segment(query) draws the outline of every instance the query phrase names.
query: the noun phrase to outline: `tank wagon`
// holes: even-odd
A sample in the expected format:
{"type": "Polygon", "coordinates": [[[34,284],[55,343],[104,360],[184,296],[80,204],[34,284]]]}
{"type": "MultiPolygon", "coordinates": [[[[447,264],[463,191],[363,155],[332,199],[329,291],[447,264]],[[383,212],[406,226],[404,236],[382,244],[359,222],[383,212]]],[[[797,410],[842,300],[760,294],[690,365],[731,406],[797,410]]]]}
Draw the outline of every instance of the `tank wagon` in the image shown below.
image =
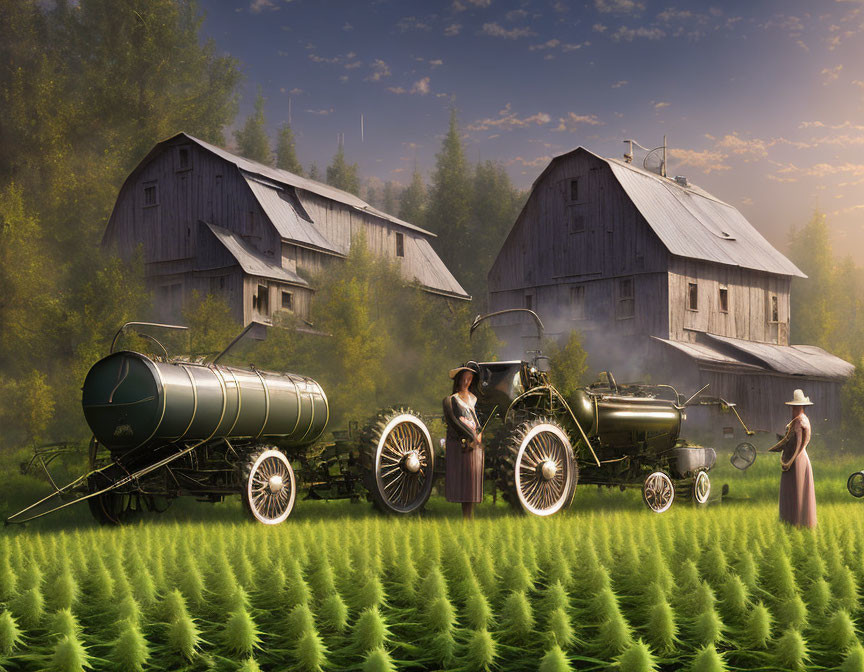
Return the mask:
{"type": "Polygon", "coordinates": [[[128,326],[182,329],[186,327],[130,322],[117,332],[109,354],[91,367],[82,386],[82,411],[93,434],[88,451],[89,472],[63,487],[57,487],[47,467],[63,448],[38,451],[32,462],[43,467],[54,493],[8,518],[6,522],[24,522],[86,500],[93,515],[103,523],[120,524],[142,509],[160,511],[181,495],[215,503],[238,493],[249,515],[264,524],[281,524],[293,510],[301,481],[308,499],[360,498],[363,489],[379,508],[394,513],[411,513],[425,504],[431,492],[436,460],[428,428],[419,414],[407,408],[389,408],[378,412],[362,429],[353,422],[330,442],[321,441],[331,413],[326,395],[317,381],[305,376],[218,364],[228,348],[211,361],[199,362],[173,358],[154,337],[164,356],[148,356],[134,351],[113,351],[120,335],[128,326]]]}
{"type": "MultiPolygon", "coordinates": [[[[611,373],[603,372],[599,381],[565,398],[549,380],[549,359],[535,350],[530,361],[479,362],[480,375],[477,384],[477,410],[482,422],[490,423],[487,468],[505,498],[515,507],[536,515],[551,515],[570,505],[577,483],[642,488],[643,499],[650,509],[660,514],[669,509],[678,493],[700,505],[707,503],[712,488],[708,473],[717,459],[713,448],[693,445],[680,438],[686,408],[705,388],[686,400],[670,385],[618,385],[611,373]]],[[[504,313],[521,312],[530,314],[542,339],[543,326],[538,316],[528,309],[512,309],[476,317],[471,332],[484,320],[504,313]]]]}

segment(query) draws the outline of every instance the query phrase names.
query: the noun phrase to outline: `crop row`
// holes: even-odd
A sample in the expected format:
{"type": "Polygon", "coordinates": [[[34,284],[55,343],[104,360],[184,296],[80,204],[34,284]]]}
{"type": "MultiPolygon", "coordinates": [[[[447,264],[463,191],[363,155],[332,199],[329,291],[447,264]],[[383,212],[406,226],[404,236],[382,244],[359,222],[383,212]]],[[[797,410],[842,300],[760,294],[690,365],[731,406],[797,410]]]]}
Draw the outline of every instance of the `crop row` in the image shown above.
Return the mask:
{"type": "Polygon", "coordinates": [[[0,668],[62,671],[167,669],[446,670],[606,669],[616,662],[624,672],[665,669],[823,669],[864,670],[864,651],[859,642],[864,581],[864,522],[854,504],[823,506],[816,531],[789,529],[777,523],[774,507],[725,506],[722,517],[715,511],[682,510],[660,518],[643,511],[537,518],[505,517],[466,524],[449,520],[397,520],[374,517],[290,524],[274,528],[245,524],[151,524],[119,529],[91,529],[72,534],[10,534],[0,537],[0,668]]]}

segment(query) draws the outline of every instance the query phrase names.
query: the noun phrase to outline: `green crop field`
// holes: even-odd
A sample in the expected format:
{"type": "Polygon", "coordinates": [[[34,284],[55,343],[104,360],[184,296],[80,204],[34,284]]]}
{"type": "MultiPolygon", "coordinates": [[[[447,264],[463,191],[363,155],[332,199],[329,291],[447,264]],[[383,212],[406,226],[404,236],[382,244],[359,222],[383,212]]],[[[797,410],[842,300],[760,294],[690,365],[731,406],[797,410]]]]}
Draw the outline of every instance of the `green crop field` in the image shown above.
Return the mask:
{"type": "Polygon", "coordinates": [[[571,511],[545,520],[514,515],[500,502],[482,504],[475,521],[463,524],[457,507],[434,497],[423,517],[404,519],[381,517],[367,504],[300,502],[287,523],[272,528],[245,521],[239,503],[184,505],[121,529],[100,528],[86,521],[86,510],[27,528],[7,528],[0,536],[0,667],[10,670],[543,670],[864,670],[864,651],[859,642],[864,619],[864,502],[849,497],[844,482],[864,461],[813,454],[820,522],[816,531],[790,529],[777,523],[777,457],[761,455],[748,473],[734,471],[724,456],[712,474],[715,491],[728,482],[729,497],[699,510],[681,501],[666,514],[655,515],[642,505],[637,491],[620,492],[580,486],[571,511]]]}

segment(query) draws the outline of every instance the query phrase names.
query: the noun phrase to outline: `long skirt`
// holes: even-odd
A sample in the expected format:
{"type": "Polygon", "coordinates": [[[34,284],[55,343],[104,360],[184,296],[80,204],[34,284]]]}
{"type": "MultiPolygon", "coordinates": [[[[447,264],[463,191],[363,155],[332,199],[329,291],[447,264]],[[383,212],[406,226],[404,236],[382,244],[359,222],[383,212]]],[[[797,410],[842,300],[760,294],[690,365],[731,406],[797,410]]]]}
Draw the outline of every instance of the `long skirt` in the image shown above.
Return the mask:
{"type": "Polygon", "coordinates": [[[780,481],[779,506],[779,514],[781,520],[797,526],[815,527],[817,522],[813,471],[805,448],[798,456],[790,469],[782,473],[780,481]]]}
{"type": "Polygon", "coordinates": [[[463,452],[461,442],[448,439],[446,443],[445,496],[449,502],[471,502],[478,503],[482,501],[483,491],[484,451],[482,447],[463,452]]]}

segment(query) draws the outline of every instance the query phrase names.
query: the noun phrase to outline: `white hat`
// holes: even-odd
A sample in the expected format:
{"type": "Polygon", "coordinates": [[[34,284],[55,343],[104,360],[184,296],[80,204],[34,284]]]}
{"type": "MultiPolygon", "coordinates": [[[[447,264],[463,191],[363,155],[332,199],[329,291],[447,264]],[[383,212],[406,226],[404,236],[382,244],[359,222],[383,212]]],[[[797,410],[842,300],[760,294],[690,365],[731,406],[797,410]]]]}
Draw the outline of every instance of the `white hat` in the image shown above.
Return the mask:
{"type": "Polygon", "coordinates": [[[801,406],[806,406],[813,405],[813,402],[810,401],[809,397],[806,397],[801,389],[795,389],[793,395],[792,401],[785,402],[786,405],[801,406]]]}

